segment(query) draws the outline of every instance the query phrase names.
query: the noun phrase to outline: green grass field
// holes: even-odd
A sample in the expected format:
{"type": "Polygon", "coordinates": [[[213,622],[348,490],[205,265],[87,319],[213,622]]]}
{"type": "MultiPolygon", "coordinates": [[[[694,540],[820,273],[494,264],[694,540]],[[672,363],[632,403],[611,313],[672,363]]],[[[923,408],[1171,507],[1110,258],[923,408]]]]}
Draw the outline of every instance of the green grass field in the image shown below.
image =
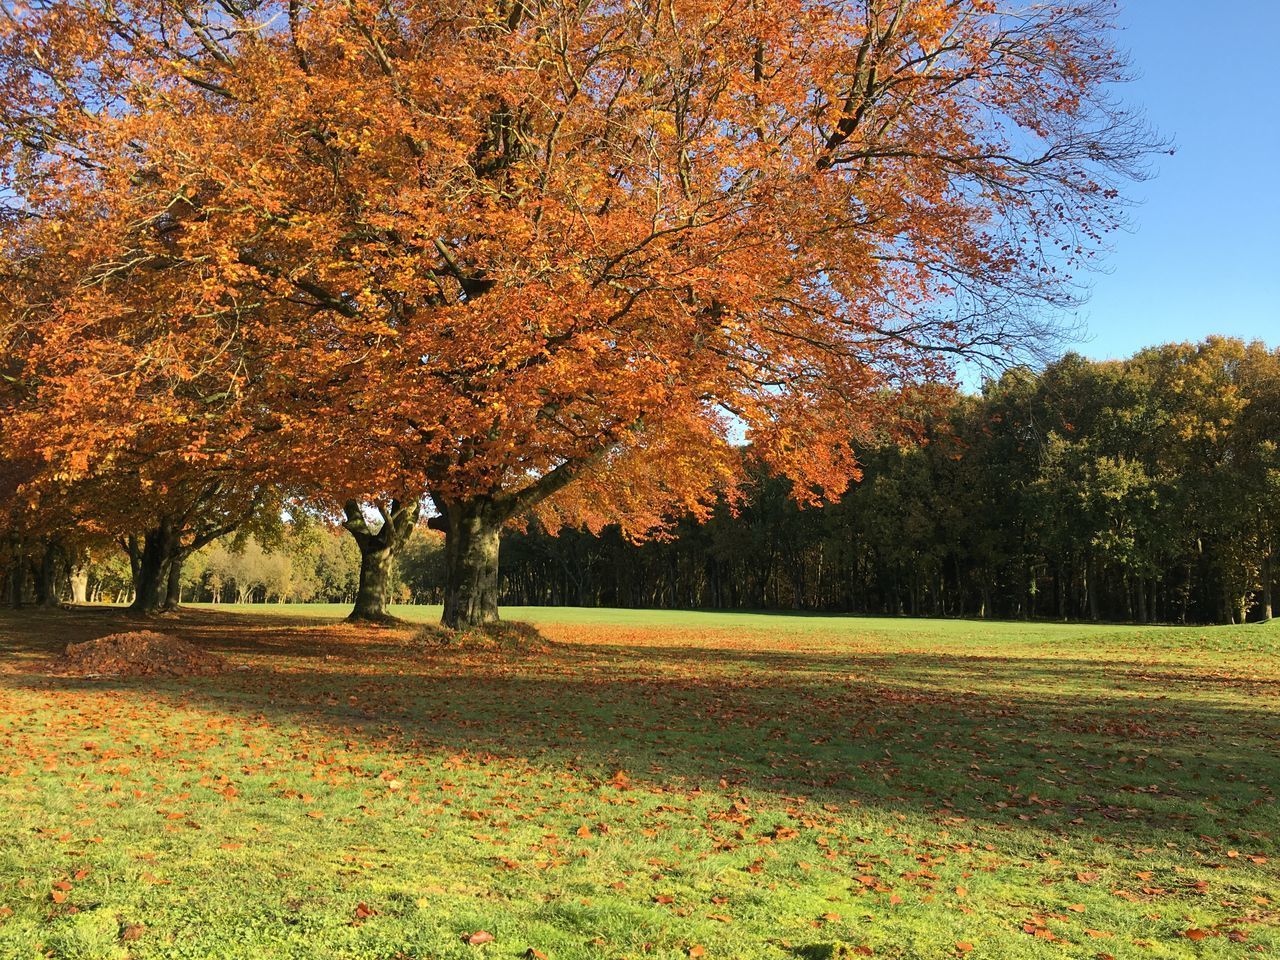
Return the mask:
{"type": "MultiPolygon", "coordinates": [[[[0,958],[354,958],[842,958],[1131,958],[1280,956],[1280,627],[1175,629],[606,610],[522,609],[505,614],[537,623],[551,642],[544,652],[502,653],[427,646],[412,629],[357,628],[334,622],[345,607],[196,607],[158,627],[220,651],[237,669],[192,681],[72,679],[50,675],[51,658],[65,643],[127,628],[119,610],[0,614],[0,958]]],[[[427,621],[439,611],[404,607],[400,615],[427,621]]]]}

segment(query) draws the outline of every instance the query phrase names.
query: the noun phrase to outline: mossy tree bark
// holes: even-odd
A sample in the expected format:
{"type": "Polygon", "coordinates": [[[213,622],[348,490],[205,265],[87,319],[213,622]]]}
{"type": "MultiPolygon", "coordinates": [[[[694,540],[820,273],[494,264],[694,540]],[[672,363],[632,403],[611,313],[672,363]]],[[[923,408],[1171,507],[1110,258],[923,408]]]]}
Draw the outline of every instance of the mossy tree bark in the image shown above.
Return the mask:
{"type": "Polygon", "coordinates": [[[346,519],[342,525],[354,536],[361,553],[360,579],[354,608],[348,618],[349,621],[388,622],[396,620],[388,611],[389,591],[396,554],[411,535],[418,519],[420,507],[417,501],[402,504],[399,500],[393,500],[389,508],[379,503],[378,508],[382,516],[382,524],[376,531],[370,528],[357,502],[352,499],[343,506],[346,519]]]}
{"type": "Polygon", "coordinates": [[[499,559],[501,530],[509,520],[526,514],[544,500],[560,491],[583,472],[599,462],[617,447],[617,440],[611,440],[583,456],[564,461],[520,490],[467,497],[455,497],[432,492],[431,497],[438,514],[428,521],[428,527],[445,533],[445,593],[442,625],[452,629],[467,629],[495,622],[499,619],[499,559]]]}
{"type": "Polygon", "coordinates": [[[503,512],[493,501],[481,499],[438,504],[442,516],[432,519],[432,527],[446,531],[445,555],[446,577],[442,623],[452,629],[465,629],[495,622],[499,619],[498,610],[500,532],[503,524],[503,512]]]}

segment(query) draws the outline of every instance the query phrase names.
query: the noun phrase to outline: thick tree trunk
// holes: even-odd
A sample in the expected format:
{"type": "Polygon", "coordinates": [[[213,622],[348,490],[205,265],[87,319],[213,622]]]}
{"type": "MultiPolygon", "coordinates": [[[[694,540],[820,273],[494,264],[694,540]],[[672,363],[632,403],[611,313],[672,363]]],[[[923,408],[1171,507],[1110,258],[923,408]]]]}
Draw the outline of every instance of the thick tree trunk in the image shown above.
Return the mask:
{"type": "Polygon", "coordinates": [[[180,550],[170,556],[166,582],[166,596],[163,608],[165,612],[172,612],[179,609],[181,602],[181,580],[185,556],[180,550]]]}
{"type": "Polygon", "coordinates": [[[59,606],[57,575],[63,551],[60,542],[55,538],[43,540],[43,548],[38,561],[33,556],[29,562],[34,588],[36,605],[53,609],[59,606]]]}
{"type": "Polygon", "coordinates": [[[157,527],[147,531],[144,535],[142,550],[137,551],[135,540],[133,552],[136,556],[133,563],[134,575],[134,599],[130,607],[131,612],[147,615],[154,615],[164,611],[168,595],[170,564],[176,550],[178,538],[170,520],[166,518],[157,527]]]}
{"type": "Polygon", "coordinates": [[[419,512],[418,502],[403,505],[398,501],[393,501],[389,510],[379,506],[384,521],[376,532],[370,530],[356,501],[348,501],[344,509],[347,518],[343,525],[353,534],[361,553],[360,579],[353,611],[347,619],[351,621],[386,622],[396,620],[387,609],[395,556],[411,535],[416,524],[419,512]]]}
{"type": "Polygon", "coordinates": [[[88,602],[89,573],[87,567],[78,564],[71,570],[69,579],[72,595],[72,601],[76,604],[84,604],[88,602]]]}
{"type": "Polygon", "coordinates": [[[395,545],[382,543],[375,539],[369,544],[361,544],[361,559],[359,581],[354,608],[348,620],[383,621],[393,619],[387,610],[389,590],[395,555],[395,545]]]}
{"type": "Polygon", "coordinates": [[[499,542],[503,519],[500,510],[490,501],[477,499],[441,504],[442,516],[431,520],[432,526],[445,531],[445,591],[442,624],[453,629],[465,629],[498,621],[498,572],[499,542]]]}
{"type": "Polygon", "coordinates": [[[9,604],[14,609],[19,609],[23,606],[26,581],[27,565],[25,559],[16,555],[9,571],[9,604]]]}

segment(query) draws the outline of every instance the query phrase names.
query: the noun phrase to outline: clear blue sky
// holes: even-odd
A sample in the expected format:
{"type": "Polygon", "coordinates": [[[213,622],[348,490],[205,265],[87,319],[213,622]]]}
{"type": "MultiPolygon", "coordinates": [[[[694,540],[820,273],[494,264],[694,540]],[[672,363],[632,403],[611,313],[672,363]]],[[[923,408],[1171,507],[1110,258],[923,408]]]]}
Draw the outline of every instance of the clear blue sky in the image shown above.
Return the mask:
{"type": "Polygon", "coordinates": [[[1129,51],[1139,79],[1124,90],[1127,100],[1142,107],[1160,132],[1175,141],[1176,153],[1156,160],[1154,180],[1132,187],[1134,231],[1116,236],[1105,274],[1091,278],[1092,296],[1079,315],[1090,337],[1074,349],[1096,358],[1120,358],[1153,343],[1200,339],[1212,332],[1259,339],[1280,347],[1280,71],[1277,67],[1276,38],[1280,36],[1280,0],[1239,0],[1233,3],[1207,3],[1203,0],[1121,0],[1119,45],[1129,51]]]}

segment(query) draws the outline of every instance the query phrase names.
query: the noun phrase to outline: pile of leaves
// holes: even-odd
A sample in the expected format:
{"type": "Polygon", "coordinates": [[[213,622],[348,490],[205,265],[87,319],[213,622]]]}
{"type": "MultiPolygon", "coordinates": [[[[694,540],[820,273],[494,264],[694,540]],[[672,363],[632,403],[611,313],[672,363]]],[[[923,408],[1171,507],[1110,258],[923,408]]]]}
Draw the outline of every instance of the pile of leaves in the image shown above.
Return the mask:
{"type": "Polygon", "coordinates": [[[438,625],[428,625],[421,628],[416,635],[418,642],[431,647],[460,647],[470,649],[509,652],[542,653],[550,650],[551,642],[534,626],[528,622],[503,620],[463,630],[454,630],[438,625]]]}
{"type": "Polygon", "coordinates": [[[63,673],[78,676],[158,676],[181,677],[215,675],[227,669],[227,662],[221,657],[174,636],[153,631],[142,630],[113,634],[95,640],[69,645],[60,664],[63,673]]]}

